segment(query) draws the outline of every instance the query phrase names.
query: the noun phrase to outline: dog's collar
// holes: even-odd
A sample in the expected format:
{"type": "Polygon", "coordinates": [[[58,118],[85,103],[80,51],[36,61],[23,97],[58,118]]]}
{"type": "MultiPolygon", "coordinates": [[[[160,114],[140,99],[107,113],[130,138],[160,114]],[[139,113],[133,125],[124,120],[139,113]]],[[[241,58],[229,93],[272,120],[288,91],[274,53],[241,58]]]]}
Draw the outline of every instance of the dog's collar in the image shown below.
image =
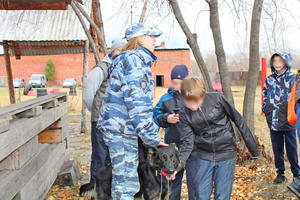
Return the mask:
{"type": "Polygon", "coordinates": [[[162,170],[161,171],[161,175],[165,177],[169,177],[171,175],[169,174],[168,174],[162,170]]]}

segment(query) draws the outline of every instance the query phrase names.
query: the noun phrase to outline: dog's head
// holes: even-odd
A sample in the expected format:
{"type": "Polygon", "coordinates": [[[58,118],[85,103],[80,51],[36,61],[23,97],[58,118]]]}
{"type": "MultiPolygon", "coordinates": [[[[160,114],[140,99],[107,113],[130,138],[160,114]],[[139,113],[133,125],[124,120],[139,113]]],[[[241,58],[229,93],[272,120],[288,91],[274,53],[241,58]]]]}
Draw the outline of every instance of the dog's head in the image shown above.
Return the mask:
{"type": "Polygon", "coordinates": [[[179,156],[178,150],[176,146],[176,144],[172,143],[165,147],[152,148],[148,149],[148,152],[147,159],[152,167],[163,171],[168,174],[171,174],[175,172],[178,167],[180,162],[178,154],[179,156]]]}

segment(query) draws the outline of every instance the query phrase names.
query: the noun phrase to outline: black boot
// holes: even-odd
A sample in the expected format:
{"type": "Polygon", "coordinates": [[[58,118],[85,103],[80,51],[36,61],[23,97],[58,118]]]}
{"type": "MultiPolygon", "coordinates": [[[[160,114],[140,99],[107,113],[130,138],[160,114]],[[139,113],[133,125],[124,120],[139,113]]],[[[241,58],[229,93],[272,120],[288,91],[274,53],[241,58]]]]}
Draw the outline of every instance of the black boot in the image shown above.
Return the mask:
{"type": "Polygon", "coordinates": [[[281,174],[278,174],[274,181],[272,182],[275,184],[281,184],[285,182],[287,180],[285,176],[281,174]]]}
{"type": "Polygon", "coordinates": [[[294,179],[292,183],[288,185],[288,187],[293,193],[297,195],[298,198],[300,198],[300,176],[296,176],[298,177],[294,177],[294,179]]]}

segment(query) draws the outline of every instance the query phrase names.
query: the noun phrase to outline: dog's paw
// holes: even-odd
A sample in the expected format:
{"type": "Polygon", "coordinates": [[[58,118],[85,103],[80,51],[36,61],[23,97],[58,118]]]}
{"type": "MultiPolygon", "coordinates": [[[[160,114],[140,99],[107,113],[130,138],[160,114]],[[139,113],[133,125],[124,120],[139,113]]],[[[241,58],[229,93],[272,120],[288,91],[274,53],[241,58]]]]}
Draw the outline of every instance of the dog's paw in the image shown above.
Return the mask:
{"type": "Polygon", "coordinates": [[[79,195],[85,197],[96,197],[96,185],[93,181],[92,183],[88,183],[81,186],[79,191],[79,195]]]}

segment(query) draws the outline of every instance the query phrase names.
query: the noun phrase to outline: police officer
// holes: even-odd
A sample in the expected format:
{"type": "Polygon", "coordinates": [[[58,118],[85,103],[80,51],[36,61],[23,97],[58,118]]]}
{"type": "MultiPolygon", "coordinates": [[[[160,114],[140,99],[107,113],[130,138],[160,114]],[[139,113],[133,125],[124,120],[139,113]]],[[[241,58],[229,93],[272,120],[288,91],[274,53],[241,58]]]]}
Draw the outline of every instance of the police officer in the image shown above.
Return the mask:
{"type": "Polygon", "coordinates": [[[161,33],[144,24],[140,23],[132,26],[127,29],[125,35],[128,42],[124,47],[123,52],[116,57],[112,63],[107,91],[103,101],[97,126],[104,134],[104,140],[108,147],[113,169],[112,174],[112,196],[113,200],[132,200],[140,188],[137,170],[138,164],[138,137],[146,144],[154,147],[165,144],[160,141],[160,137],[157,133],[159,129],[153,120],[152,102],[153,98],[153,85],[151,67],[157,58],[153,53],[155,47],[156,37],[160,37],[161,33]]]}

